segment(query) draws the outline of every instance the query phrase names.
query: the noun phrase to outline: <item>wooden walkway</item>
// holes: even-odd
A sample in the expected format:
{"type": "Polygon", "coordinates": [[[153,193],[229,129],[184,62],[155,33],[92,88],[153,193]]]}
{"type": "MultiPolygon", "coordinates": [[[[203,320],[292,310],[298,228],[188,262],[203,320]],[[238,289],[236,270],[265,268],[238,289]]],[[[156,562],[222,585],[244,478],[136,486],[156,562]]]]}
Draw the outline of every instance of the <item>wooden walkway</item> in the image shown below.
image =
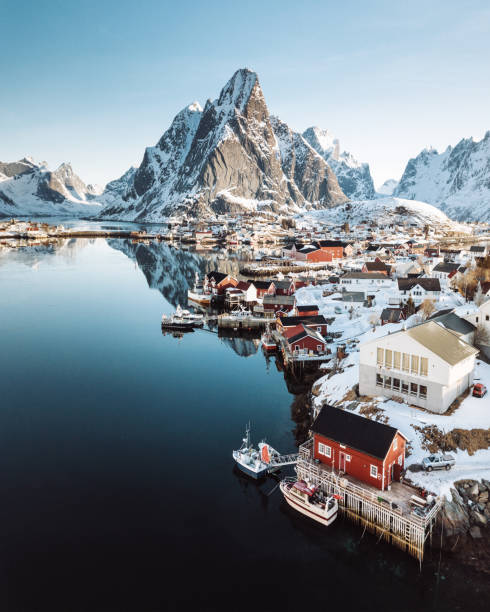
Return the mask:
{"type": "Polygon", "coordinates": [[[339,510],[352,520],[364,526],[364,528],[405,551],[422,562],[426,539],[431,536],[434,522],[440,509],[440,500],[436,499],[425,510],[413,509],[409,503],[414,491],[409,487],[400,483],[394,483],[389,491],[382,491],[364,484],[350,476],[313,461],[312,447],[312,439],[301,445],[296,470],[298,478],[310,481],[329,495],[335,494],[340,496],[339,510]]]}

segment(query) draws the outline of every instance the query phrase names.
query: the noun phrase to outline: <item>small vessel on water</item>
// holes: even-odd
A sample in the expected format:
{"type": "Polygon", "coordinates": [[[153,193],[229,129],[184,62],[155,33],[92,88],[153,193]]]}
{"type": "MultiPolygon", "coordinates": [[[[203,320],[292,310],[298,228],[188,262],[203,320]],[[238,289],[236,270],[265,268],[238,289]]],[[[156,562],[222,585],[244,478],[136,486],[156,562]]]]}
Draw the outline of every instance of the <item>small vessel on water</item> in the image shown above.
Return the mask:
{"type": "Polygon", "coordinates": [[[280,484],[280,489],[286,501],[292,508],[314,520],[326,526],[331,525],[337,517],[339,496],[333,495],[327,496],[314,486],[303,480],[296,480],[293,478],[284,478],[280,484]]]}
{"type": "Polygon", "coordinates": [[[262,346],[265,352],[273,352],[277,350],[277,343],[274,339],[271,332],[269,324],[267,324],[266,331],[262,334],[261,339],[262,346]]]}
{"type": "Polygon", "coordinates": [[[184,310],[178,305],[174,314],[170,316],[162,315],[162,327],[166,329],[185,331],[191,331],[196,327],[202,327],[204,323],[204,315],[192,313],[188,310],[184,310]]]}
{"type": "Polygon", "coordinates": [[[241,446],[238,450],[234,450],[232,454],[237,466],[241,471],[255,479],[258,479],[273,471],[280,468],[282,465],[271,465],[271,460],[280,458],[280,454],[263,440],[258,445],[258,450],[252,447],[250,441],[250,424],[246,429],[246,433],[241,446]]]}
{"type": "Polygon", "coordinates": [[[202,327],[204,323],[204,316],[205,315],[191,312],[189,310],[183,309],[178,304],[175,314],[177,318],[193,323],[194,327],[202,327]]]}
{"type": "Polygon", "coordinates": [[[212,294],[204,292],[203,284],[199,277],[198,273],[196,272],[194,285],[192,290],[189,288],[187,295],[188,295],[188,299],[197,303],[204,306],[210,306],[212,298],[212,294]]]}
{"type": "Polygon", "coordinates": [[[162,316],[161,325],[163,329],[175,330],[180,331],[193,331],[195,326],[194,322],[184,320],[183,318],[180,318],[175,315],[168,316],[164,314],[162,316]]]}

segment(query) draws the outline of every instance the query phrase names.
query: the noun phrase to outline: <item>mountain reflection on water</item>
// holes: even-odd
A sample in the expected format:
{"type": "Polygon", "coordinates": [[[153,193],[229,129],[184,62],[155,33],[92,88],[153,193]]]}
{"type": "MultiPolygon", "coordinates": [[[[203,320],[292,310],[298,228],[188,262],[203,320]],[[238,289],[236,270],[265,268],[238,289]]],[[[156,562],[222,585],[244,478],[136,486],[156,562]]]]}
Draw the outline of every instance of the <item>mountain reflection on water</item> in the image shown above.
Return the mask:
{"type": "Polygon", "coordinates": [[[162,242],[153,241],[148,243],[117,239],[107,239],[108,244],[113,248],[122,252],[128,257],[136,262],[146,277],[149,287],[158,289],[170,304],[174,306],[187,304],[187,292],[194,284],[196,273],[201,276],[213,270],[237,276],[239,272],[239,263],[244,260],[242,254],[220,250],[211,250],[200,253],[194,251],[179,249],[162,242]]]}

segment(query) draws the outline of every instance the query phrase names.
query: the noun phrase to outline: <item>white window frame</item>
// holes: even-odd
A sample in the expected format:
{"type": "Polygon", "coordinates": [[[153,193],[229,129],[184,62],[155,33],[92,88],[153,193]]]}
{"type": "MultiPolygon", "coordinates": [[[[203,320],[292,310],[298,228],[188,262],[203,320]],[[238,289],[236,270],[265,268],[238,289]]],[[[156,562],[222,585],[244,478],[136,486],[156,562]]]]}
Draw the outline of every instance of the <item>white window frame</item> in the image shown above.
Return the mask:
{"type": "Polygon", "coordinates": [[[318,453],[328,458],[331,458],[331,447],[323,443],[319,442],[318,445],[318,453]]]}
{"type": "Polygon", "coordinates": [[[345,460],[346,462],[350,462],[351,460],[351,455],[347,454],[345,454],[345,460]]]}
{"type": "Polygon", "coordinates": [[[395,437],[393,441],[393,450],[396,450],[397,448],[397,437],[395,434],[395,437]]]}
{"type": "Polygon", "coordinates": [[[401,467],[402,466],[403,460],[402,454],[400,454],[398,458],[398,463],[401,467]]]}
{"type": "Polygon", "coordinates": [[[378,469],[376,465],[371,464],[370,467],[370,477],[375,478],[377,479],[378,475],[378,469]]]}

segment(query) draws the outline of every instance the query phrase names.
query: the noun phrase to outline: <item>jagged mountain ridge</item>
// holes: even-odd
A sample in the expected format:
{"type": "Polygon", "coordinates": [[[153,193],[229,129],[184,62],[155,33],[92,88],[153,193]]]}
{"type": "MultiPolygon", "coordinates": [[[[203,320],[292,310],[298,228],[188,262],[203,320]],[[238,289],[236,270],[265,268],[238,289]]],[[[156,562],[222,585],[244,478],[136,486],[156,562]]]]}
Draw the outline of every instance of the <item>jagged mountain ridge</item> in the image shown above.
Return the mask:
{"type": "Polygon", "coordinates": [[[146,149],[141,165],[107,186],[101,200],[104,205],[101,217],[131,220],[159,221],[176,210],[197,214],[201,212],[240,212],[260,209],[278,212],[295,212],[305,207],[320,208],[334,206],[347,200],[329,167],[311,153],[308,159],[320,172],[304,168],[300,174],[308,178],[297,185],[295,177],[281,152],[257,75],[248,69],[237,70],[215,101],[208,100],[203,110],[196,102],[182,110],[155,146],[146,149]]]}
{"type": "Polygon", "coordinates": [[[344,193],[350,198],[354,200],[367,199],[371,199],[375,198],[375,191],[373,182],[370,171],[369,164],[359,162],[353,157],[351,153],[341,149],[339,140],[332,135],[328,130],[322,130],[317,127],[311,127],[303,132],[303,137],[319,154],[328,164],[336,175],[339,184],[344,193]]]}
{"type": "Polygon", "coordinates": [[[482,141],[476,141],[471,138],[461,140],[454,148],[450,146],[441,154],[434,149],[425,149],[416,157],[409,160],[399,184],[394,192],[395,196],[411,199],[421,200],[435,205],[452,218],[463,221],[490,221],[490,131],[487,131],[482,141]]]}
{"type": "Polygon", "coordinates": [[[100,205],[94,200],[101,191],[91,185],[86,185],[75,173],[69,163],[62,163],[56,170],[50,171],[45,162],[37,163],[30,156],[15,162],[0,162],[0,216],[54,215],[91,216],[99,213],[100,205]]]}

